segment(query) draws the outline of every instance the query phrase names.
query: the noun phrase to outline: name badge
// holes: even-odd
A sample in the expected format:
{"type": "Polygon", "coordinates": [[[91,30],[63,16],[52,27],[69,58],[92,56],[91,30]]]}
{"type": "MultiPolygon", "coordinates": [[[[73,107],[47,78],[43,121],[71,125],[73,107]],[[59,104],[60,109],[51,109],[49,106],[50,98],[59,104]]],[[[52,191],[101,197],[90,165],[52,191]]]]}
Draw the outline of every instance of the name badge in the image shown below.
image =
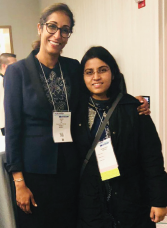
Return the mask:
{"type": "Polygon", "coordinates": [[[71,129],[71,112],[55,112],[54,110],[53,115],[53,139],[55,143],[66,142],[72,142],[71,132],[70,127],[71,129]]]}
{"type": "Polygon", "coordinates": [[[111,138],[109,138],[103,141],[98,143],[95,149],[96,156],[98,164],[99,169],[101,176],[102,181],[110,179],[116,177],[120,176],[120,171],[119,173],[118,165],[113,148],[111,141],[111,138]]]}

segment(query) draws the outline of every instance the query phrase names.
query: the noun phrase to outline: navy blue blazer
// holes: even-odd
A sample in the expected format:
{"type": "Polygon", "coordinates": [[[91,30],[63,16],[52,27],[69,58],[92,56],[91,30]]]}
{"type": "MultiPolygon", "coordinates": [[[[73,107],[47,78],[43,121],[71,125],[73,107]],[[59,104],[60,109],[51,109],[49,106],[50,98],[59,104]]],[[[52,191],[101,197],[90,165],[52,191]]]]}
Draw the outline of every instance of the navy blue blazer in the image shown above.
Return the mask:
{"type": "MultiPolygon", "coordinates": [[[[4,84],[5,92],[5,98],[4,102],[5,106],[5,116],[6,138],[6,146],[7,168],[9,172],[20,171],[24,171],[32,173],[55,174],[57,169],[57,158],[58,144],[53,142],[52,133],[52,112],[53,110],[48,101],[41,82],[35,61],[35,50],[28,57],[13,64],[8,67],[5,76],[4,84]]],[[[80,75],[79,71],[80,65],[78,61],[73,59],[62,57],[58,57],[62,68],[64,78],[68,78],[71,88],[71,95],[69,98],[69,104],[72,115],[72,124],[75,117],[75,113],[79,98],[79,75],[80,75]]],[[[74,143],[63,143],[62,148],[66,161],[67,169],[70,169],[77,165],[77,155],[74,147],[74,143]]]]}

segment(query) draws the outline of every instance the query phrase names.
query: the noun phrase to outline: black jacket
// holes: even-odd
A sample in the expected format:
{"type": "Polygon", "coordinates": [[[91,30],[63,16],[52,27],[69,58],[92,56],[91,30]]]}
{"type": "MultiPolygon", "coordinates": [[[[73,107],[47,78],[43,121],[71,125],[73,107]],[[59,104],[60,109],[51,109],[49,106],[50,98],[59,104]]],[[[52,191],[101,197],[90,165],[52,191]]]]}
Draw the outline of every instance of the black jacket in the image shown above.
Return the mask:
{"type": "MultiPolygon", "coordinates": [[[[140,115],[138,114],[137,109],[139,102],[134,98],[127,94],[120,101],[109,121],[109,127],[110,129],[112,142],[118,163],[121,176],[109,180],[112,190],[112,201],[111,205],[114,217],[117,222],[117,226],[124,228],[148,228],[155,227],[155,224],[151,222],[149,215],[151,206],[158,207],[167,207],[167,176],[164,170],[162,153],[161,150],[161,144],[155,127],[150,116],[140,115]]],[[[93,154],[83,174],[81,181],[79,213],[79,228],[109,228],[107,221],[106,214],[106,200],[103,193],[104,184],[101,180],[95,156],[95,154],[93,154]]],[[[88,116],[87,97],[81,102],[79,114],[76,122],[77,142],[80,153],[81,164],[82,163],[92,143],[90,132],[88,126],[88,116]]]]}
{"type": "MultiPolygon", "coordinates": [[[[17,171],[24,171],[34,173],[55,174],[57,169],[57,155],[58,145],[53,142],[52,133],[52,113],[53,109],[50,105],[43,88],[34,58],[35,52],[32,52],[27,58],[9,66],[7,69],[5,76],[5,107],[6,119],[5,117],[6,125],[6,146],[7,166],[8,172],[17,171]]],[[[74,116],[79,98],[79,76],[78,71],[80,66],[78,61],[69,58],[59,57],[59,61],[62,69],[64,78],[68,78],[69,83],[71,87],[71,96],[69,99],[69,106],[72,113],[72,119],[74,116]]],[[[69,169],[75,166],[77,162],[76,152],[73,143],[64,143],[61,147],[63,153],[66,159],[66,164],[69,169]]]]}

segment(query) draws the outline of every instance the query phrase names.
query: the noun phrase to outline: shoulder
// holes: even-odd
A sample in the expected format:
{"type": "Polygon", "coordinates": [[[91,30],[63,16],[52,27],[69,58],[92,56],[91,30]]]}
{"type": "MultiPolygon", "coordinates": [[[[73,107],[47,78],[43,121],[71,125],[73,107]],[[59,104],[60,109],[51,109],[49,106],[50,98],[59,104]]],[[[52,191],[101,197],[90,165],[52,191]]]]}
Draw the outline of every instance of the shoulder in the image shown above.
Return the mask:
{"type": "Polygon", "coordinates": [[[7,69],[8,71],[13,70],[18,70],[16,69],[20,70],[26,68],[26,62],[30,62],[28,61],[34,62],[34,56],[33,51],[28,55],[29,56],[16,62],[8,66],[7,69]]]}
{"type": "Polygon", "coordinates": [[[29,57],[27,57],[16,62],[12,64],[7,67],[7,70],[5,74],[7,73],[8,75],[9,73],[16,74],[14,73],[20,74],[24,73],[28,70],[27,69],[33,68],[35,67],[34,52],[33,50],[28,56],[29,57]]]}
{"type": "Polygon", "coordinates": [[[140,104],[140,103],[136,98],[129,94],[125,94],[120,101],[119,104],[124,105],[128,104],[129,105],[139,106],[140,104]]]}
{"type": "Polygon", "coordinates": [[[121,115],[125,116],[127,115],[131,117],[129,118],[132,118],[136,116],[138,119],[139,113],[138,115],[137,107],[140,106],[140,102],[134,97],[128,94],[124,94],[122,98],[118,104],[117,109],[121,114],[121,115]]]}
{"type": "Polygon", "coordinates": [[[24,75],[26,75],[27,70],[26,63],[27,60],[31,54],[30,54],[27,58],[20,60],[8,66],[5,73],[4,80],[5,81],[12,80],[16,80],[16,81],[21,79],[24,75]]]}
{"type": "Polygon", "coordinates": [[[19,61],[8,66],[5,73],[4,80],[6,80],[6,78],[7,78],[14,75],[18,76],[21,72],[22,71],[23,71],[25,67],[24,65],[24,61],[22,60],[19,61]]]}
{"type": "Polygon", "coordinates": [[[15,69],[19,68],[24,67],[24,59],[20,60],[8,66],[7,69],[15,69]]]}
{"type": "Polygon", "coordinates": [[[66,57],[60,56],[59,61],[60,59],[60,62],[68,64],[66,65],[70,65],[74,66],[79,67],[80,65],[79,61],[76,59],[74,59],[66,57]]]}
{"type": "Polygon", "coordinates": [[[65,72],[72,78],[70,79],[74,81],[73,82],[77,85],[78,82],[80,78],[80,64],[78,60],[65,57],[60,56],[59,59],[60,64],[64,73],[65,72]]]}
{"type": "Polygon", "coordinates": [[[13,83],[14,84],[16,84],[21,83],[22,79],[26,73],[26,69],[25,65],[24,60],[21,60],[8,66],[5,73],[4,80],[4,85],[13,83]]]}

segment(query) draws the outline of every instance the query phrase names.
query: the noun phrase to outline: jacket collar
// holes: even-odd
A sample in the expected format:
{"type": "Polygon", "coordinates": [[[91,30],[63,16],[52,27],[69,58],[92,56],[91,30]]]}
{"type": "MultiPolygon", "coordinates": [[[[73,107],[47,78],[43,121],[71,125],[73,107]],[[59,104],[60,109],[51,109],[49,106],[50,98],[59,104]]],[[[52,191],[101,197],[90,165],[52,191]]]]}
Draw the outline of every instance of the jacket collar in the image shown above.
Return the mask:
{"type": "Polygon", "coordinates": [[[37,94],[38,99],[39,97],[39,101],[41,105],[41,106],[46,108],[51,109],[51,107],[44,91],[43,88],[39,75],[38,69],[35,63],[35,56],[37,53],[37,51],[35,50],[30,53],[30,55],[25,59],[25,63],[28,73],[28,74],[31,80],[32,85],[37,94]]]}
{"type": "MultiPolygon", "coordinates": [[[[77,80],[76,82],[76,77],[74,77],[74,74],[76,74],[76,70],[75,72],[73,72],[72,64],[71,66],[71,61],[68,60],[68,58],[61,56],[59,56],[59,59],[58,59],[61,66],[61,67],[63,74],[63,78],[67,80],[70,86],[71,93],[70,97],[68,97],[69,106],[70,110],[74,110],[76,103],[77,100],[76,97],[77,92],[79,95],[79,90],[77,91],[76,89],[80,86],[78,82],[77,80]]],[[[77,71],[78,69],[76,68],[77,71]]]]}
{"type": "MultiPolygon", "coordinates": [[[[38,52],[38,50],[35,50],[30,53],[30,54],[25,60],[25,64],[30,78],[35,91],[36,91],[38,97],[40,102],[41,102],[41,106],[46,108],[51,109],[51,107],[44,91],[43,88],[39,75],[38,69],[35,63],[35,56],[38,52]]],[[[63,74],[64,79],[65,78],[68,78],[68,71],[66,61],[65,63],[63,56],[62,58],[60,55],[59,60],[63,74]]],[[[71,91],[73,91],[72,85],[69,80],[70,85],[71,87],[71,91]]],[[[69,104],[72,104],[72,101],[71,103],[69,98],[69,104]]],[[[72,108],[71,106],[70,109],[72,108]]]]}

